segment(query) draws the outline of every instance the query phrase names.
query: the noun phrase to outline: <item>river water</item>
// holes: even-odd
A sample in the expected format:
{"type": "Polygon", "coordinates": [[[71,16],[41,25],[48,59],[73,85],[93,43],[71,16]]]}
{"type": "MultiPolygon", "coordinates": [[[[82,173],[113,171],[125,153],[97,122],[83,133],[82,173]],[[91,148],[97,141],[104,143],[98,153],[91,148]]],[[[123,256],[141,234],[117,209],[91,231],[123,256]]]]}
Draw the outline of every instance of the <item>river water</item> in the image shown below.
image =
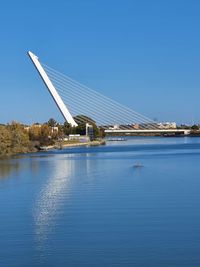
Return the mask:
{"type": "Polygon", "coordinates": [[[120,142],[108,142],[106,146],[94,147],[69,148],[61,151],[52,151],[13,157],[12,159],[0,160],[0,266],[5,267],[55,267],[75,266],[100,267],[125,266],[150,267],[200,266],[200,138],[180,138],[139,137],[120,142]]]}

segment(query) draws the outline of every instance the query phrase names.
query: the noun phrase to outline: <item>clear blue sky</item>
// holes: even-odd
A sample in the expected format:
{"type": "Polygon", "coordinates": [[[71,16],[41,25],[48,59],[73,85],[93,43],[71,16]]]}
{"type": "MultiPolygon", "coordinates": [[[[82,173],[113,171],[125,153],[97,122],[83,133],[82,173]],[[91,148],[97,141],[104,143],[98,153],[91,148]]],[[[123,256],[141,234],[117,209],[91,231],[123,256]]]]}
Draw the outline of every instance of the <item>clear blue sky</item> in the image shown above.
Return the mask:
{"type": "Polygon", "coordinates": [[[52,117],[59,121],[63,120],[47,91],[26,54],[29,49],[40,57],[41,61],[98,91],[118,101],[151,118],[156,118],[161,121],[193,122],[200,123],[200,110],[199,106],[200,94],[200,0],[194,0],[97,0],[68,0],[46,1],[38,0],[30,1],[26,0],[10,1],[1,1],[0,16],[1,33],[0,44],[1,61],[0,66],[0,92],[1,96],[0,113],[0,122],[5,123],[14,119],[25,123],[31,123],[36,121],[43,122],[52,117]]]}

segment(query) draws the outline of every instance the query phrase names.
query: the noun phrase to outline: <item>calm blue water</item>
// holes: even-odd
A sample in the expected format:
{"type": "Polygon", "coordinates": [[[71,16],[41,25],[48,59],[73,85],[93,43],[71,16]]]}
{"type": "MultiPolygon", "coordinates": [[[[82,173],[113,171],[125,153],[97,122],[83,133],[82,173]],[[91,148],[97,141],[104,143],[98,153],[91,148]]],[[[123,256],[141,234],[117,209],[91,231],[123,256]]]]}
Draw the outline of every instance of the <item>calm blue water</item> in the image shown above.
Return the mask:
{"type": "Polygon", "coordinates": [[[200,266],[200,138],[147,138],[129,138],[126,142],[108,142],[107,146],[86,148],[72,148],[60,151],[50,151],[46,153],[38,153],[0,161],[0,267],[26,267],[31,266],[64,267],[78,266],[97,267],[124,266],[149,267],[200,266]],[[139,168],[133,166],[138,163],[144,166],[139,168]]]}

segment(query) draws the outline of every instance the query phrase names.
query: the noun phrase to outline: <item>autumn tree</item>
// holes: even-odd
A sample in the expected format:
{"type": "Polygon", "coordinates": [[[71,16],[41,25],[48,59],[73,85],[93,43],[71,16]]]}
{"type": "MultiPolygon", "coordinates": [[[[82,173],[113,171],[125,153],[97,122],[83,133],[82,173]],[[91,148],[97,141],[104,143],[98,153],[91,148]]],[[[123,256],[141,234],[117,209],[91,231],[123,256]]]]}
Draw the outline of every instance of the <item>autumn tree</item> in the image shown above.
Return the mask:
{"type": "Polygon", "coordinates": [[[29,137],[31,141],[38,141],[40,137],[41,133],[41,125],[37,125],[36,124],[32,125],[29,129],[29,137]]]}
{"type": "Polygon", "coordinates": [[[41,145],[50,145],[52,143],[51,138],[51,126],[50,128],[47,124],[43,124],[41,127],[41,132],[39,140],[41,145]]]}
{"type": "Polygon", "coordinates": [[[11,146],[12,142],[11,135],[10,131],[4,126],[1,125],[0,128],[0,155],[3,156],[1,155],[6,155],[10,153],[11,151],[11,146]]]}
{"type": "Polygon", "coordinates": [[[11,124],[7,126],[8,131],[9,130],[11,137],[11,148],[13,153],[27,152],[29,149],[30,145],[29,136],[27,132],[21,124],[16,122],[12,122],[11,124]]]}

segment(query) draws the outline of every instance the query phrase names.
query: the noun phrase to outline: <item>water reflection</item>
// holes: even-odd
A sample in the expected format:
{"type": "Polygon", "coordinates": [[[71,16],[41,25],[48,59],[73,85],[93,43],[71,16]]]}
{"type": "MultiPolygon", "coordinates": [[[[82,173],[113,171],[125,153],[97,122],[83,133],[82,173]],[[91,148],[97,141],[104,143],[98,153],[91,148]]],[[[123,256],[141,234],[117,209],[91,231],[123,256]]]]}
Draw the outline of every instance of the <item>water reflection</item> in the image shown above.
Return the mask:
{"type": "Polygon", "coordinates": [[[20,165],[19,161],[16,161],[12,159],[4,159],[0,160],[0,179],[2,178],[6,178],[11,174],[14,172],[18,172],[20,170],[21,164],[20,165]]]}
{"type": "Polygon", "coordinates": [[[56,221],[56,217],[59,213],[60,207],[63,202],[63,198],[69,197],[70,181],[74,171],[74,162],[73,160],[61,158],[60,157],[56,160],[50,162],[51,166],[53,165],[53,170],[49,178],[40,192],[36,200],[36,207],[34,211],[35,227],[37,241],[42,245],[43,241],[48,238],[48,234],[51,232],[55,225],[56,221]]]}
{"type": "Polygon", "coordinates": [[[12,158],[2,159],[0,161],[0,179],[3,178],[8,178],[12,176],[13,177],[21,173],[23,169],[24,170],[31,170],[32,173],[35,174],[38,172],[39,168],[38,160],[37,160],[34,158],[27,156],[17,156],[12,158]]]}

